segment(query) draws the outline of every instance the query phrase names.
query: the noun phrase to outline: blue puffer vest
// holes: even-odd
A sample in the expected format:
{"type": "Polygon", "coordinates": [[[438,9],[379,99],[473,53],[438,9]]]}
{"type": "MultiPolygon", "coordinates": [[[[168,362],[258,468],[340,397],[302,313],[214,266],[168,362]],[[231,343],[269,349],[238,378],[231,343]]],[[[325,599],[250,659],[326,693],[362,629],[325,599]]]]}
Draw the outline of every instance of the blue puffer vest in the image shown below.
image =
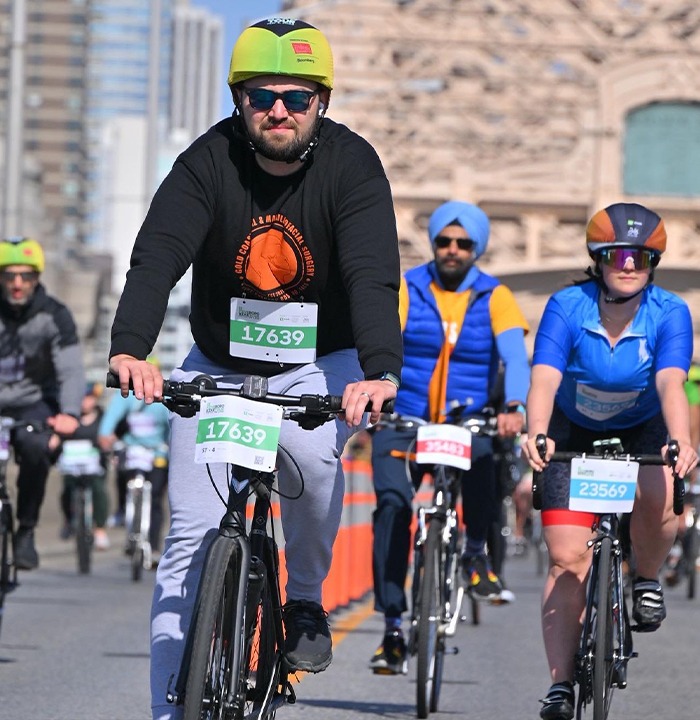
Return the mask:
{"type": "MultiPolygon", "coordinates": [[[[450,358],[446,400],[448,409],[452,403],[469,404],[469,411],[480,411],[487,402],[490,389],[496,377],[498,355],[492,330],[489,304],[491,293],[500,283],[494,278],[473,267],[457,291],[462,292],[469,289],[476,295],[468,310],[467,317],[450,358]]],[[[433,262],[409,270],[405,275],[409,296],[408,316],[403,336],[404,344],[404,364],[402,372],[402,382],[395,405],[396,412],[429,418],[428,388],[445,339],[442,319],[430,285],[434,278],[433,262]]]]}

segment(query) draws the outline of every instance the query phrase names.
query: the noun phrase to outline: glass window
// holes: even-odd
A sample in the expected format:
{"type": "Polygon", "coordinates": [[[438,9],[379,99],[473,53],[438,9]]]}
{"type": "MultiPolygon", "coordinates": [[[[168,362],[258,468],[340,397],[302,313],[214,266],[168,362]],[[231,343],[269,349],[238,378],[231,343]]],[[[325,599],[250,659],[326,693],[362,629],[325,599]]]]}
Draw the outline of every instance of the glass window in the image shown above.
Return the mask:
{"type": "Polygon", "coordinates": [[[656,103],[633,110],[627,115],[623,148],[623,191],[629,195],[700,196],[700,103],[656,103]]]}

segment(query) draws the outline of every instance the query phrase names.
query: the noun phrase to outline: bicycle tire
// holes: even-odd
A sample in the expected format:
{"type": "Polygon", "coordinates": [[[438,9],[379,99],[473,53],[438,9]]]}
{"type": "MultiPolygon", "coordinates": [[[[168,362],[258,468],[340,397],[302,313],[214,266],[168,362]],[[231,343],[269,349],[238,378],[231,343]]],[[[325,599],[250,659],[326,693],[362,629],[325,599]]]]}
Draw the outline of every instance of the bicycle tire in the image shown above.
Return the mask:
{"type": "Polygon", "coordinates": [[[612,553],[612,541],[608,536],[601,539],[597,572],[597,595],[598,599],[597,610],[594,654],[593,669],[593,720],[607,720],[613,692],[614,652],[614,624],[611,589],[612,553]]]}
{"type": "Polygon", "coordinates": [[[131,522],[127,529],[127,534],[129,546],[131,550],[131,577],[133,582],[138,582],[142,579],[144,558],[143,544],[143,537],[141,536],[142,512],[142,491],[139,489],[129,489],[127,499],[127,504],[131,503],[132,509],[131,518],[131,522]]]}
{"type": "Polygon", "coordinates": [[[183,720],[228,720],[235,717],[235,706],[240,703],[240,698],[233,696],[233,707],[228,707],[228,699],[231,689],[238,691],[238,679],[241,673],[241,658],[244,645],[244,617],[236,617],[236,604],[241,578],[240,547],[237,540],[218,535],[212,543],[206,558],[199,589],[199,600],[192,621],[194,628],[184,702],[183,720]],[[239,643],[235,639],[234,632],[239,633],[239,643]]]}
{"type": "Polygon", "coordinates": [[[76,522],[75,532],[78,570],[80,574],[89,574],[91,569],[91,555],[93,542],[91,526],[88,520],[88,516],[91,512],[88,506],[89,505],[85,490],[76,488],[73,492],[73,516],[76,522]]]}
{"type": "Polygon", "coordinates": [[[8,501],[3,500],[0,506],[0,630],[1,630],[6,596],[13,587],[12,570],[12,509],[8,501]]]}
{"type": "Polygon", "coordinates": [[[284,685],[286,677],[282,678],[281,644],[282,632],[281,603],[276,571],[277,550],[272,538],[267,538],[264,562],[264,573],[259,596],[255,600],[255,608],[249,611],[249,627],[246,633],[247,644],[241,678],[246,699],[243,718],[253,717],[260,720],[274,720],[277,708],[284,700],[284,685]]]}
{"type": "Polygon", "coordinates": [[[442,522],[434,517],[429,522],[423,557],[423,571],[420,585],[419,612],[417,631],[417,718],[427,718],[431,710],[436,666],[436,656],[438,652],[438,632],[440,619],[441,581],[440,575],[441,565],[441,542],[442,522]]]}
{"type": "Polygon", "coordinates": [[[687,599],[692,600],[696,597],[697,573],[697,562],[700,551],[700,531],[697,519],[692,527],[687,530],[689,536],[688,541],[685,560],[685,567],[687,575],[687,599]]]}

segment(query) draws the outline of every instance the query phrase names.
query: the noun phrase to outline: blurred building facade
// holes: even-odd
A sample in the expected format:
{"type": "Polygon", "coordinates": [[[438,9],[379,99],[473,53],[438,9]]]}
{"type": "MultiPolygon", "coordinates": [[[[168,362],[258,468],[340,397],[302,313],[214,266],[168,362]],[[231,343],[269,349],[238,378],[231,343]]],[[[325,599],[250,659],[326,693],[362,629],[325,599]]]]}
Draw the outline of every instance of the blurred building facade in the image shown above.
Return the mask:
{"type": "MultiPolygon", "coordinates": [[[[74,310],[84,340],[88,366],[104,369],[109,332],[115,304],[125,278],[131,247],[154,191],[181,150],[219,118],[223,19],[191,5],[189,0],[21,0],[0,0],[0,131],[7,142],[12,91],[21,95],[23,119],[21,129],[22,161],[20,232],[36,236],[46,248],[48,259],[44,282],[74,310]],[[21,49],[24,81],[20,88],[13,85],[11,55],[21,49]],[[18,42],[17,9],[21,5],[24,25],[18,42]]],[[[186,290],[178,288],[167,324],[174,329],[178,355],[188,341],[181,303],[189,303],[186,290]]],[[[0,153],[0,165],[5,169],[6,141],[0,153]]]]}
{"type": "Polygon", "coordinates": [[[363,134],[379,152],[392,184],[405,269],[429,258],[426,225],[432,209],[449,198],[479,203],[492,218],[491,246],[479,264],[511,285],[535,330],[547,295],[581,274],[588,263],[584,240],[585,222],[595,211],[615,201],[644,203],[661,214],[669,232],[668,250],[657,273],[657,282],[681,294],[691,306],[696,324],[696,348],[700,345],[700,5],[690,0],[532,0],[526,4],[504,0],[286,0],[284,14],[308,20],[326,33],[334,50],[337,77],[328,115],[363,134]]]}

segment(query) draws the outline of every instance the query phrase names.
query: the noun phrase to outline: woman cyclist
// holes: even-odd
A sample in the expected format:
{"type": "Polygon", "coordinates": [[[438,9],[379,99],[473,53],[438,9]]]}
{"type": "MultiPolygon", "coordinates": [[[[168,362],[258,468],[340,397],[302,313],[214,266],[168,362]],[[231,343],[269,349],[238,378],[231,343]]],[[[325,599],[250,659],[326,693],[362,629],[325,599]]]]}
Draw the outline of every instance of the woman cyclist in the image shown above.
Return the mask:
{"type": "MultiPolygon", "coordinates": [[[[536,338],[527,411],[529,435],[523,451],[534,470],[544,472],[543,525],[551,563],[543,594],[542,615],[543,639],[553,682],[539,715],[546,720],[569,720],[574,714],[573,672],[591,555],[586,543],[592,536],[593,514],[568,511],[570,467],[563,463],[546,464],[554,451],[591,451],[593,440],[619,436],[626,451],[633,453],[661,453],[665,458],[669,436],[681,445],[676,470],[683,476],[695,467],[699,458],[690,441],[688,404],[683,386],[692,356],[692,327],[689,309],[679,297],[652,284],[654,271],[666,246],[666,232],[661,217],[639,204],[617,203],[597,212],[587,225],[586,242],[594,267],[587,270],[588,279],[558,292],[548,300],[536,338]],[[545,462],[539,457],[535,442],[538,435],[547,434],[545,462]]],[[[649,466],[640,468],[631,532],[638,573],[633,584],[633,618],[641,630],[655,631],[666,615],[658,574],[675,536],[677,524],[672,508],[673,482],[669,467],[649,466]]]]}

